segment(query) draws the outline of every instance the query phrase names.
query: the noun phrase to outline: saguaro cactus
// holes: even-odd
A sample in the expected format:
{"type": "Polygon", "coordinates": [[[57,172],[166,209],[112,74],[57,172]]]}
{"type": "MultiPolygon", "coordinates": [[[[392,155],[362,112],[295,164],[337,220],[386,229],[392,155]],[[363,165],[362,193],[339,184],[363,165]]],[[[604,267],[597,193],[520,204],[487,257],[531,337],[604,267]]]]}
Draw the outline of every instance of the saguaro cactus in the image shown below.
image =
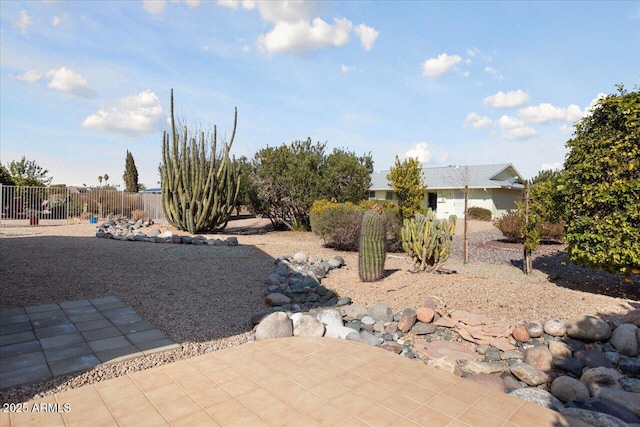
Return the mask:
{"type": "Polygon", "coordinates": [[[383,275],[386,256],[386,218],[384,213],[373,210],[368,210],[363,216],[361,228],[359,251],[359,272],[360,280],[364,282],[370,282],[380,280],[383,275]]]}
{"type": "Polygon", "coordinates": [[[406,253],[412,258],[415,268],[424,271],[432,271],[440,267],[449,257],[452,243],[452,237],[455,232],[456,215],[451,215],[448,220],[436,220],[433,212],[430,208],[425,215],[417,213],[412,219],[405,219],[401,232],[402,246],[406,253]]]}
{"type": "Polygon", "coordinates": [[[234,163],[228,155],[234,140],[237,121],[237,108],[234,117],[234,125],[230,142],[226,144],[221,154],[217,152],[217,131],[215,125],[211,141],[211,147],[208,155],[205,143],[205,134],[201,131],[199,135],[191,135],[185,125],[180,136],[175,126],[173,102],[173,90],[171,90],[171,136],[165,131],[163,135],[163,160],[161,168],[161,180],[163,209],[168,222],[180,230],[185,230],[193,234],[201,232],[215,232],[224,229],[234,208],[240,185],[239,175],[234,163]]]}

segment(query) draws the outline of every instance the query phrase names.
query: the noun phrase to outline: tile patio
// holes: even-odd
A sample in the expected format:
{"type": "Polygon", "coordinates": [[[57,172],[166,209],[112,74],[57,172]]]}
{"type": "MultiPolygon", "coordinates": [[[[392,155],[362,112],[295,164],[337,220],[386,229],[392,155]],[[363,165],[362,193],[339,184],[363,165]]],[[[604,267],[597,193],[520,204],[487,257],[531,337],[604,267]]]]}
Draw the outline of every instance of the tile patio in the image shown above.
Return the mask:
{"type": "Polygon", "coordinates": [[[293,337],[254,342],[123,376],[25,403],[28,413],[0,413],[0,425],[23,426],[29,425],[66,426],[78,425],[107,426],[422,426],[478,427],[555,426],[570,425],[560,414],[386,351],[356,342],[326,338],[293,337]],[[33,407],[55,409],[60,412],[33,412],[33,407]]]}

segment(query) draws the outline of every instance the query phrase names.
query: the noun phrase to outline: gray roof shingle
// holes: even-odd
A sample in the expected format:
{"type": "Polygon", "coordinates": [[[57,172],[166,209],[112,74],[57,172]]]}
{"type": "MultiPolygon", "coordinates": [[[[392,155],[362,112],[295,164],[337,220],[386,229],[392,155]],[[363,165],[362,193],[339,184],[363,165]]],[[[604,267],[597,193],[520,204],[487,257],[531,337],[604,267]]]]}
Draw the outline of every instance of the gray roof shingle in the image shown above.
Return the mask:
{"type": "MultiPolygon", "coordinates": [[[[497,164],[458,166],[434,167],[423,167],[423,182],[427,185],[429,189],[445,189],[462,188],[467,181],[470,188],[523,188],[522,184],[524,181],[521,176],[512,164],[508,163],[497,164]],[[508,183],[508,178],[516,178],[515,183],[508,183]],[[468,173],[468,181],[466,178],[468,173]]],[[[371,173],[372,184],[369,190],[392,190],[386,178],[389,170],[371,173]]]]}

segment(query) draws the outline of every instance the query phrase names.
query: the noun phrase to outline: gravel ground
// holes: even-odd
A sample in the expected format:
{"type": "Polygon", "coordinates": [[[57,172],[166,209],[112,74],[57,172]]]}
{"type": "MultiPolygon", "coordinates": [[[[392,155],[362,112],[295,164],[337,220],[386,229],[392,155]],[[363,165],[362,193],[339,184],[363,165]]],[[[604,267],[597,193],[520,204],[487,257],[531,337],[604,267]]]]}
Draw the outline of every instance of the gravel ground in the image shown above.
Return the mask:
{"type": "Polygon", "coordinates": [[[471,311],[505,321],[563,319],[583,314],[614,316],[640,306],[639,283],[627,284],[619,277],[562,264],[564,257],[558,246],[541,248],[541,254],[534,259],[534,272],[527,277],[520,271],[522,247],[494,242],[503,236],[489,223],[471,221],[469,232],[469,265],[461,263],[462,238],[456,235],[451,258],[443,267],[456,273],[447,274],[410,273],[411,263],[403,253],[389,254],[385,267],[387,274],[382,281],[364,284],[358,280],[357,254],[324,248],[320,239],[308,232],[269,232],[268,221],[257,219],[231,221],[224,234],[239,236],[239,247],[212,247],[126,242],[94,238],[94,226],[88,224],[50,227],[0,229],[0,309],[115,295],[181,345],[182,349],[96,368],[79,375],[62,377],[41,383],[0,392],[1,402],[19,402],[243,343],[250,339],[250,315],[264,309],[265,278],[276,269],[273,260],[279,256],[305,250],[312,258],[329,258],[339,253],[346,261],[346,267],[333,271],[322,283],[342,296],[350,296],[354,302],[368,306],[384,301],[395,310],[420,306],[428,296],[439,296],[450,308],[471,311]]]}

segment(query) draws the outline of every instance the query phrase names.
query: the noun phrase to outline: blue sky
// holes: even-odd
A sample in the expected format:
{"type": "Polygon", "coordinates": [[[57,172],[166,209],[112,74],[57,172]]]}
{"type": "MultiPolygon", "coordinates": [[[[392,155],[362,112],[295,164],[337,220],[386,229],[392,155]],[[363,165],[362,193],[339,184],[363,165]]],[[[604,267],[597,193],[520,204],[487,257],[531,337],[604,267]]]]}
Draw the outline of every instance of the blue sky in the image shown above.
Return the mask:
{"type": "Polygon", "coordinates": [[[128,1],[3,1],[0,10],[0,162],[5,165],[24,156],[47,168],[54,183],[98,185],[98,175],[109,174],[111,184],[121,184],[127,149],[133,153],[141,182],[150,187],[158,186],[162,131],[167,129],[170,91],[173,87],[177,116],[208,131],[217,125],[219,136],[231,136],[234,106],[238,108],[238,128],[232,154],[251,157],[260,148],[308,138],[327,143],[328,151],[340,146],[360,154],[371,152],[376,170],[390,169],[395,157],[417,156],[428,166],[511,162],[526,179],[541,169],[561,167],[574,122],[584,116],[598,95],[614,93],[618,82],[632,90],[640,81],[640,2],[525,2],[337,1],[310,2],[198,1],[128,1]]]}

